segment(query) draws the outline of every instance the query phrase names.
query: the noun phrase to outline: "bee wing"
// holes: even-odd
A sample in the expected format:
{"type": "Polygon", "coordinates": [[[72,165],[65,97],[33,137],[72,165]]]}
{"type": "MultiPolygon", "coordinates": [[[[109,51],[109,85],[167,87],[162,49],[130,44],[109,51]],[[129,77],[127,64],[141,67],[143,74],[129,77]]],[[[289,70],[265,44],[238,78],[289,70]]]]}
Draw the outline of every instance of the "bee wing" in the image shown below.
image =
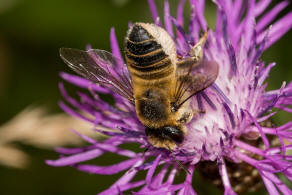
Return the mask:
{"type": "Polygon", "coordinates": [[[115,57],[110,53],[103,50],[93,49],[86,51],[76,49],[68,48],[60,48],[60,55],[64,62],[72,69],[77,73],[90,80],[95,83],[99,84],[107,88],[108,88],[131,101],[134,102],[132,84],[130,76],[127,68],[125,64],[119,59],[115,57]]]}
{"type": "Polygon", "coordinates": [[[215,61],[211,61],[203,60],[199,63],[193,63],[193,65],[187,67],[182,64],[182,66],[178,66],[177,69],[177,80],[178,82],[175,96],[176,104],[179,107],[198,92],[210,86],[216,79],[218,75],[219,67],[218,69],[218,65],[215,61]]]}

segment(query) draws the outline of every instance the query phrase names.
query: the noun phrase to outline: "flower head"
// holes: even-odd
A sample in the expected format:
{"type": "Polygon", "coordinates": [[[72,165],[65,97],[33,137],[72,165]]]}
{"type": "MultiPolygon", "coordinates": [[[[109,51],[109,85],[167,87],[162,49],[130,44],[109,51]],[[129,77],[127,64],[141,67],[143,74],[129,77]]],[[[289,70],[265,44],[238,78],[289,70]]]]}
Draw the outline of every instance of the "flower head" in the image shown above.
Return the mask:
{"type": "MultiPolygon", "coordinates": [[[[270,1],[240,0],[235,1],[213,0],[217,8],[217,21],[215,30],[209,30],[208,39],[204,49],[204,59],[215,61],[219,64],[219,74],[214,84],[210,87],[199,93],[190,100],[191,107],[200,110],[200,114],[194,117],[187,125],[188,130],[183,143],[172,153],[170,151],[153,147],[147,140],[144,130],[145,128],[137,118],[135,107],[127,100],[104,85],[96,85],[87,79],[61,72],[61,77],[68,82],[83,88],[89,89],[90,95],[78,91],[79,100],[74,99],[68,95],[62,83],[60,85],[61,92],[67,102],[85,114],[79,113],[61,101],[60,105],[63,110],[72,115],[85,120],[93,124],[95,130],[110,137],[104,141],[100,142],[80,134],[90,145],[84,148],[67,149],[63,148],[56,149],[61,155],[60,159],[46,161],[53,166],[73,166],[82,171],[92,173],[109,175],[128,170],[123,176],[110,187],[99,194],[117,194],[134,188],[141,187],[133,194],[164,194],[168,192],[182,194],[196,194],[192,186],[193,173],[200,162],[214,162],[217,167],[226,194],[235,194],[239,189],[235,188],[230,173],[229,164],[238,165],[246,164],[256,170],[270,194],[292,194],[291,190],[280,180],[277,174],[282,173],[288,180],[292,181],[292,156],[287,153],[292,147],[292,121],[277,127],[264,125],[279,109],[291,113],[292,97],[292,83],[283,82],[279,90],[266,91],[266,79],[275,63],[265,64],[260,58],[263,52],[292,27],[292,11],[269,26],[280,11],[288,5],[288,1],[282,1],[269,11],[263,14],[270,1]],[[129,159],[113,165],[101,166],[82,163],[98,157],[108,152],[115,153],[129,159]],[[189,172],[186,176],[184,182],[177,184],[173,182],[179,168],[174,158],[183,164],[189,172]],[[147,152],[136,153],[130,150],[120,148],[121,143],[140,143],[141,148],[148,148],[147,152]],[[111,94],[115,101],[114,105],[108,105],[96,93],[102,93],[111,94]],[[134,176],[141,170],[147,170],[146,180],[133,181],[134,176]],[[273,140],[277,140],[279,144],[274,144],[273,140]],[[155,170],[161,165],[160,171],[155,170]]],[[[190,0],[191,15],[188,30],[184,31],[184,21],[183,17],[185,0],[179,1],[176,19],[170,16],[170,11],[168,0],[164,4],[164,25],[159,17],[153,0],[148,0],[155,24],[165,28],[174,41],[178,55],[186,57],[193,46],[199,40],[201,31],[207,31],[207,23],[204,17],[205,2],[201,0],[190,0]]],[[[114,29],[111,29],[110,37],[112,50],[112,54],[116,57],[122,59],[120,51],[115,35],[114,29]]],[[[109,66],[105,63],[103,67],[114,75],[122,74],[118,69],[109,66]]]]}

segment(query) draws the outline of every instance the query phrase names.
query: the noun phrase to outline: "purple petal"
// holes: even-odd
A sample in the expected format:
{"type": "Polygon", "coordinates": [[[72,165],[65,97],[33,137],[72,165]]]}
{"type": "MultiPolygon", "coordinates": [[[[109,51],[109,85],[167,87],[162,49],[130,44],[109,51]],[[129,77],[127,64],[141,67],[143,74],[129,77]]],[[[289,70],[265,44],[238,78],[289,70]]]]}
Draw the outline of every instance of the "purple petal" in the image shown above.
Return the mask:
{"type": "Polygon", "coordinates": [[[181,191],[183,192],[183,195],[188,195],[193,193],[190,192],[194,191],[192,189],[192,180],[194,171],[194,167],[193,166],[190,166],[189,165],[188,170],[190,173],[189,175],[188,173],[184,182],[184,187],[181,191]]]}
{"type": "Polygon", "coordinates": [[[199,39],[199,34],[200,30],[199,23],[197,20],[196,13],[195,5],[192,4],[192,1],[190,1],[191,11],[189,26],[188,31],[189,29],[190,42],[193,46],[199,39]]]}
{"type": "Polygon", "coordinates": [[[196,18],[198,22],[199,23],[201,28],[205,31],[207,31],[207,24],[205,20],[204,13],[205,5],[205,1],[203,0],[190,0],[190,4],[194,6],[195,11],[196,15],[196,18]]]}
{"type": "Polygon", "coordinates": [[[94,120],[91,119],[80,114],[71,108],[67,106],[64,102],[60,101],[59,103],[59,107],[64,111],[70,115],[72,115],[73,116],[89,122],[92,123],[94,123],[94,120]]]}
{"type": "MultiPolygon", "coordinates": [[[[118,42],[116,37],[115,30],[114,28],[111,28],[110,35],[110,43],[113,56],[114,56],[122,60],[123,59],[121,54],[118,42]]],[[[119,64],[118,68],[119,66],[122,70],[121,66],[125,66],[124,63],[119,63],[118,66],[119,64]]]]}
{"type": "Polygon", "coordinates": [[[98,142],[94,139],[82,134],[77,131],[73,129],[71,129],[71,131],[80,137],[87,142],[91,144],[98,144],[98,142]]]}
{"type": "Polygon", "coordinates": [[[221,176],[222,182],[224,186],[225,192],[224,190],[224,195],[236,195],[236,194],[232,189],[229,179],[227,171],[227,168],[223,159],[219,160],[219,172],[221,176]]]}
{"type": "MultiPolygon", "coordinates": [[[[144,134],[143,134],[139,132],[134,131],[130,131],[123,133],[109,131],[105,131],[95,128],[95,132],[96,131],[105,135],[110,136],[115,136],[129,138],[137,138],[137,139],[142,137],[143,136],[144,138],[144,134]]],[[[117,128],[119,128],[118,126],[117,128]]]]}
{"type": "Polygon", "coordinates": [[[71,165],[82,162],[93,159],[103,154],[104,152],[99,149],[95,149],[88,151],[73,155],[67,157],[63,157],[59,159],[55,160],[46,160],[46,162],[48,165],[55,166],[66,166],[71,165]]]}
{"type": "MultiPolygon", "coordinates": [[[[292,25],[292,12],[289,13],[280,19],[275,23],[271,27],[269,35],[270,35],[269,40],[265,47],[265,51],[268,48],[275,42],[280,38],[288,31],[291,29],[292,25]]],[[[257,41],[257,42],[261,42],[264,38],[267,30],[265,31],[264,31],[258,36],[257,41]]]]}
{"type": "Polygon", "coordinates": [[[127,191],[127,190],[135,188],[145,184],[145,183],[144,179],[143,181],[139,181],[131,183],[129,183],[122,185],[112,187],[100,193],[97,194],[100,195],[107,195],[111,194],[109,195],[119,194],[121,192],[127,191]]]}
{"type": "MultiPolygon", "coordinates": [[[[83,152],[93,149],[95,149],[95,147],[96,146],[92,145],[87,147],[71,148],[65,148],[59,147],[55,149],[56,151],[57,152],[61,154],[69,155],[83,152]]],[[[117,145],[121,144],[121,140],[116,138],[117,137],[111,137],[104,141],[104,143],[109,143],[116,146],[117,145]]]]}
{"type": "Polygon", "coordinates": [[[236,74],[237,74],[237,64],[235,52],[234,48],[231,43],[227,40],[225,42],[228,52],[229,59],[230,69],[230,73],[228,73],[232,76],[236,74]]]}
{"type": "Polygon", "coordinates": [[[252,38],[253,32],[255,28],[255,16],[254,12],[255,0],[249,0],[248,3],[247,13],[244,22],[244,27],[245,43],[247,48],[249,48],[252,43],[252,38]]]}
{"type": "Polygon", "coordinates": [[[68,82],[80,87],[83,88],[87,89],[90,88],[94,91],[96,91],[102,93],[110,93],[110,90],[106,88],[100,86],[84,78],[77,76],[69,74],[62,72],[60,74],[61,78],[62,78],[68,82]]]}
{"type": "Polygon", "coordinates": [[[202,96],[209,105],[213,110],[217,110],[217,109],[215,105],[210,99],[204,91],[202,91],[201,94],[202,96]]]}
{"type": "Polygon", "coordinates": [[[270,63],[264,70],[264,72],[263,70],[259,79],[258,84],[261,86],[264,82],[268,76],[270,72],[270,70],[277,64],[275,63],[270,63]]]}
{"type": "Polygon", "coordinates": [[[188,42],[188,38],[183,28],[178,22],[175,18],[171,18],[173,23],[175,26],[177,30],[177,38],[178,44],[180,44],[183,49],[185,54],[188,54],[190,49],[191,49],[188,42]]]}
{"type": "Polygon", "coordinates": [[[275,6],[274,8],[267,13],[261,17],[257,24],[257,32],[260,32],[275,19],[275,17],[290,3],[287,1],[283,1],[279,3],[275,6]]]}
{"type": "Polygon", "coordinates": [[[111,188],[115,186],[120,186],[128,183],[134,178],[138,171],[133,168],[141,165],[144,163],[144,159],[140,159],[136,164],[132,166],[132,169],[128,171],[120,178],[109,188],[111,188]]]}
{"type": "Polygon", "coordinates": [[[240,148],[244,149],[253,153],[256,154],[263,156],[265,156],[264,152],[260,149],[256,147],[250,145],[246,143],[239,140],[234,140],[234,144],[238,146],[240,148]]]}
{"type": "Polygon", "coordinates": [[[172,25],[170,13],[170,9],[168,0],[165,0],[164,3],[164,22],[166,31],[167,31],[172,38],[174,37],[172,25]]]}
{"type": "Polygon", "coordinates": [[[204,112],[205,108],[204,110],[204,106],[202,102],[201,94],[199,92],[196,96],[198,107],[200,112],[204,112]]]}
{"type": "Polygon", "coordinates": [[[279,195],[279,193],[275,186],[273,182],[272,182],[268,179],[265,177],[261,175],[264,183],[269,193],[269,194],[274,195],[279,195]]]}
{"type": "Polygon", "coordinates": [[[261,135],[261,137],[264,143],[266,149],[268,149],[270,146],[269,141],[267,137],[263,131],[262,128],[251,114],[246,110],[246,112],[255,125],[258,129],[258,130],[261,135]]]}
{"type": "Polygon", "coordinates": [[[231,102],[221,89],[219,87],[216,83],[213,83],[211,87],[216,91],[214,92],[217,92],[220,96],[221,98],[222,96],[223,101],[227,103],[228,104],[232,103],[231,102]]]}
{"type": "Polygon", "coordinates": [[[122,156],[125,156],[130,158],[134,158],[138,155],[134,152],[129,150],[119,148],[110,144],[102,143],[100,143],[96,145],[96,147],[102,150],[109,152],[118,154],[122,156]]]}
{"type": "Polygon", "coordinates": [[[184,25],[184,10],[185,0],[179,0],[178,6],[177,9],[177,17],[176,19],[179,25],[183,27],[184,25]]]}
{"type": "Polygon", "coordinates": [[[155,2],[154,0],[147,0],[148,2],[148,6],[149,4],[150,11],[152,15],[153,20],[156,25],[161,26],[160,19],[158,15],[158,14],[155,2]]]}
{"type": "Polygon", "coordinates": [[[224,108],[226,111],[228,115],[229,119],[230,122],[233,129],[235,128],[235,124],[234,117],[233,113],[229,107],[226,103],[223,103],[224,108]]]}
{"type": "Polygon", "coordinates": [[[162,184],[164,177],[165,177],[169,167],[169,165],[165,165],[154,178],[153,180],[152,178],[151,189],[158,189],[162,184]]]}
{"type": "Polygon", "coordinates": [[[78,170],[94,174],[111,175],[116,174],[127,169],[131,167],[139,160],[141,160],[138,158],[134,158],[132,159],[126,160],[116,164],[108,166],[87,165],[76,165],[76,166],[78,170]]]}
{"type": "Polygon", "coordinates": [[[158,155],[155,160],[153,164],[149,170],[148,170],[146,178],[147,185],[150,185],[151,183],[152,178],[156,168],[157,167],[161,157],[161,155],[158,155]]]}
{"type": "Polygon", "coordinates": [[[259,1],[258,1],[255,7],[255,15],[257,16],[263,13],[265,9],[269,6],[272,0],[261,0],[259,1]]]}
{"type": "Polygon", "coordinates": [[[177,172],[177,168],[175,166],[171,171],[167,179],[166,183],[171,184],[173,183],[175,176],[177,172]]]}

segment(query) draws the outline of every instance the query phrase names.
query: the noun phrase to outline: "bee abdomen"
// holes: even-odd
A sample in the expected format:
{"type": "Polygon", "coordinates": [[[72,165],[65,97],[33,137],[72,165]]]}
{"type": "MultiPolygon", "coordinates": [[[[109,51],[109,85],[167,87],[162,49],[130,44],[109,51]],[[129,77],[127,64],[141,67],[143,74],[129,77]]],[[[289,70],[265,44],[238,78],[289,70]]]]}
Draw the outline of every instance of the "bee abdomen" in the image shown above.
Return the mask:
{"type": "Polygon", "coordinates": [[[155,38],[154,38],[150,32],[152,32],[149,26],[144,26],[141,24],[135,24],[129,32],[126,38],[125,46],[125,53],[128,67],[134,80],[142,80],[141,82],[145,80],[152,80],[159,79],[162,83],[162,80],[168,80],[168,77],[174,73],[174,67],[169,57],[165,52],[159,41],[155,38]]]}
{"type": "Polygon", "coordinates": [[[146,29],[139,25],[135,24],[131,30],[130,34],[128,36],[129,40],[133,42],[141,42],[146,41],[150,39],[153,39],[153,37],[148,33],[146,29]]]}
{"type": "Polygon", "coordinates": [[[135,24],[126,39],[126,56],[131,62],[131,64],[133,64],[137,67],[143,68],[147,68],[150,66],[154,67],[152,65],[163,60],[168,57],[163,50],[161,45],[153,37],[146,29],[141,26],[137,24],[135,24]]]}
{"type": "Polygon", "coordinates": [[[150,80],[155,80],[160,79],[158,80],[164,81],[166,79],[168,80],[170,75],[174,72],[174,69],[171,67],[166,70],[162,71],[158,71],[149,73],[137,72],[139,71],[131,73],[135,76],[141,78],[139,79],[150,80]]]}
{"type": "Polygon", "coordinates": [[[134,63],[129,62],[131,63],[127,64],[132,68],[138,71],[146,73],[150,73],[155,71],[158,72],[156,71],[161,71],[162,69],[169,68],[169,67],[171,63],[170,59],[168,58],[166,58],[162,60],[153,64],[146,66],[141,66],[134,63]]]}
{"type": "Polygon", "coordinates": [[[141,55],[140,56],[131,54],[129,51],[126,51],[127,63],[129,68],[133,75],[135,75],[143,79],[148,79],[163,78],[168,76],[173,73],[174,69],[168,56],[166,56],[164,52],[160,49],[150,53],[149,54],[141,55]]]}
{"type": "Polygon", "coordinates": [[[162,48],[160,44],[157,43],[157,42],[152,35],[149,34],[146,29],[145,30],[142,26],[135,24],[132,29],[127,38],[126,39],[126,49],[131,53],[134,55],[144,55],[154,51],[162,48]]]}
{"type": "Polygon", "coordinates": [[[135,42],[127,38],[126,41],[126,49],[130,52],[135,55],[143,55],[154,51],[162,48],[161,45],[156,42],[153,38],[140,42],[135,42]]]}
{"type": "Polygon", "coordinates": [[[151,66],[151,65],[160,61],[168,57],[161,48],[152,52],[142,55],[136,55],[132,54],[129,50],[127,52],[126,50],[126,55],[129,59],[133,61],[136,66],[144,67],[151,66]]]}

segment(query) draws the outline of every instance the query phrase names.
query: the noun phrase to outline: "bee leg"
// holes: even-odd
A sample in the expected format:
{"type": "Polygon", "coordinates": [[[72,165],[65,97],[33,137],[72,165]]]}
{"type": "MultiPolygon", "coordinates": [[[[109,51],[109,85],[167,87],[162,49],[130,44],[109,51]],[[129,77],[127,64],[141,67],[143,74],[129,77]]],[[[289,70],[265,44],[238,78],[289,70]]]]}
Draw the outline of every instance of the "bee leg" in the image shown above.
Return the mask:
{"type": "Polygon", "coordinates": [[[190,68],[192,69],[199,65],[201,63],[198,63],[202,60],[203,56],[203,47],[207,39],[208,33],[208,31],[206,31],[201,39],[193,47],[190,51],[189,53],[190,57],[184,58],[177,58],[180,59],[176,64],[179,71],[189,70],[190,68]]]}
{"type": "Polygon", "coordinates": [[[196,61],[198,62],[201,61],[201,60],[203,56],[203,47],[207,39],[208,35],[208,31],[206,31],[202,37],[200,39],[193,47],[190,51],[189,53],[191,57],[192,58],[196,61]]]}
{"type": "Polygon", "coordinates": [[[193,117],[191,118],[197,118],[204,114],[205,114],[206,111],[205,110],[197,109],[192,109],[192,115],[193,117]]]}
{"type": "Polygon", "coordinates": [[[176,65],[178,69],[178,71],[187,71],[191,69],[189,68],[193,68],[199,65],[198,60],[193,58],[194,57],[187,57],[189,58],[185,58],[177,62],[176,65]]]}
{"type": "Polygon", "coordinates": [[[182,114],[177,121],[178,122],[183,125],[188,123],[189,122],[194,118],[194,119],[198,118],[202,115],[205,114],[206,111],[205,110],[195,109],[190,110],[192,111],[182,113],[182,114]]]}
{"type": "Polygon", "coordinates": [[[193,112],[189,111],[187,112],[183,112],[177,121],[178,122],[181,124],[185,124],[189,122],[193,117],[193,112]]]}

